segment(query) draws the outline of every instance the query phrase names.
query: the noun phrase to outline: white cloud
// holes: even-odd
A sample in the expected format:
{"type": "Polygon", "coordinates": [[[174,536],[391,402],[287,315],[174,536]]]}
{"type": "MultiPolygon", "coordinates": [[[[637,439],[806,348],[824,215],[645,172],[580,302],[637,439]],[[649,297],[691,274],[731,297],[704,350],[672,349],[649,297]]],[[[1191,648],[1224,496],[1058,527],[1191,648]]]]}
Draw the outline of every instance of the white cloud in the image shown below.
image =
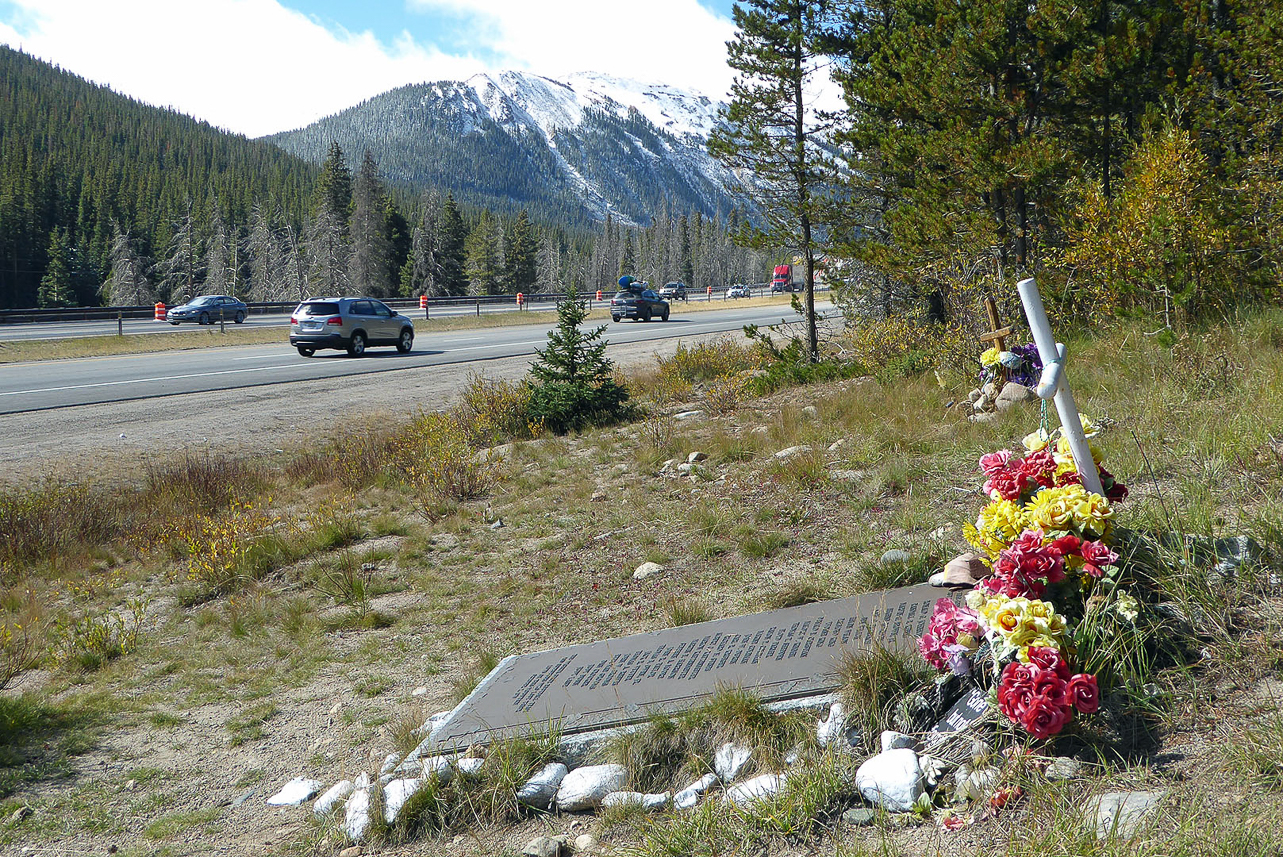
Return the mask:
{"type": "Polygon", "coordinates": [[[170,106],[224,128],[254,136],[299,127],[396,86],[434,79],[465,77],[484,68],[476,59],[446,55],[418,45],[406,33],[389,48],[367,33],[333,33],[306,16],[268,0],[14,0],[33,23],[20,34],[0,24],[0,41],[150,104],[170,106]]]}
{"type": "Polygon", "coordinates": [[[691,0],[649,0],[643,3],[616,4],[606,0],[406,0],[411,9],[440,10],[476,17],[477,49],[485,51],[491,62],[421,44],[405,31],[389,46],[369,33],[336,32],[272,0],[10,0],[19,10],[17,29],[0,24],[0,41],[147,103],[172,107],[224,128],[254,136],[299,127],[396,86],[431,80],[464,78],[481,71],[517,68],[551,76],[585,70],[688,87],[719,99],[728,89],[732,74],[725,64],[725,42],[733,36],[733,25],[691,0]]]}

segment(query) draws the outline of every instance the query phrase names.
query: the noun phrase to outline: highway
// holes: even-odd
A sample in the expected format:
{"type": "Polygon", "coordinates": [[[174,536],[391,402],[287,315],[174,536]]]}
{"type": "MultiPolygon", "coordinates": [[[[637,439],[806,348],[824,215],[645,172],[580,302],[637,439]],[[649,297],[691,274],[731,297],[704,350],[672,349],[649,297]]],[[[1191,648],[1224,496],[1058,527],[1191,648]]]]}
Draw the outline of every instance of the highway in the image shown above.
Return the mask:
{"type": "MultiPolygon", "coordinates": [[[[7,364],[0,368],[0,414],[18,414],[42,410],[358,376],[398,370],[419,369],[531,355],[546,344],[549,324],[440,332],[418,336],[413,352],[403,356],[391,348],[373,348],[360,358],[350,358],[340,351],[322,351],[307,359],[288,346],[283,327],[281,345],[215,347],[131,355],[7,364]]],[[[607,323],[606,339],[612,344],[627,345],[738,330],[748,323],[764,326],[796,318],[786,306],[738,307],[683,314],[679,305],[669,323],[607,323]]],[[[137,322],[171,330],[181,329],[154,322],[137,322]]],[[[816,304],[821,312],[832,311],[831,303],[816,304]]],[[[174,408],[191,407],[182,400],[175,399],[174,408]]],[[[335,387],[340,398],[347,384],[335,387]]]]}

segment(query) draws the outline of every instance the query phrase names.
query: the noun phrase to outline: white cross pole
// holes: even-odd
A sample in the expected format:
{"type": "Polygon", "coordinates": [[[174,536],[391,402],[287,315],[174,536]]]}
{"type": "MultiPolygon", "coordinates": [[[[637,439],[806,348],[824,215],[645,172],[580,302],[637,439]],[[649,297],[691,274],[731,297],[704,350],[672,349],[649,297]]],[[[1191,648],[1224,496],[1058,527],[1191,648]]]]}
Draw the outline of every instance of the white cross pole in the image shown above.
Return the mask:
{"type": "Polygon", "coordinates": [[[1063,369],[1064,347],[1055,342],[1035,280],[1028,278],[1018,282],[1017,287],[1044,369],[1036,391],[1041,399],[1054,399],[1063,432],[1068,439],[1074,462],[1086,491],[1104,496],[1104,490],[1086,437],[1082,427],[1078,409],[1063,369]]]}

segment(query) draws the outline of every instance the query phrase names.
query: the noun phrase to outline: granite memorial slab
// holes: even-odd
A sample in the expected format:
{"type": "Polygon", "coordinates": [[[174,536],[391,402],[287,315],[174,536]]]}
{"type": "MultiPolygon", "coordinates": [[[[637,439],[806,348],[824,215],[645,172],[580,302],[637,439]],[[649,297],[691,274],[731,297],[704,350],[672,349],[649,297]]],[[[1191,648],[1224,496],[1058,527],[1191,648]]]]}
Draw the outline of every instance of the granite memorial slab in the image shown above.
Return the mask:
{"type": "Polygon", "coordinates": [[[445,750],[508,735],[556,729],[563,735],[637,723],[656,713],[672,713],[692,708],[722,687],[742,688],[767,702],[800,698],[829,692],[838,688],[837,670],[842,653],[879,646],[914,652],[937,600],[950,592],[925,584],[707,622],[506,658],[432,731],[428,743],[433,748],[445,750]]]}

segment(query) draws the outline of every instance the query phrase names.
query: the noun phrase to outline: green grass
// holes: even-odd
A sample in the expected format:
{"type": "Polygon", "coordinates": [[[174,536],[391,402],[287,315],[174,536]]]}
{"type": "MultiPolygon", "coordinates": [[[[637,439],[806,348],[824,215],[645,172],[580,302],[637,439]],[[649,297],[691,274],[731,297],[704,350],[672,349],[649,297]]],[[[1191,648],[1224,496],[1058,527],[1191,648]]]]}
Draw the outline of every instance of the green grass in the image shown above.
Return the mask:
{"type": "Polygon", "coordinates": [[[196,828],[201,828],[207,834],[216,831],[215,824],[221,816],[223,810],[219,807],[209,807],[204,809],[168,814],[148,824],[143,831],[143,837],[154,840],[168,839],[196,828]]]}
{"type": "Polygon", "coordinates": [[[274,702],[266,701],[249,706],[236,716],[229,718],[225,725],[227,730],[231,733],[230,746],[236,747],[251,741],[260,739],[265,735],[263,725],[279,713],[279,709],[274,702]]]}

